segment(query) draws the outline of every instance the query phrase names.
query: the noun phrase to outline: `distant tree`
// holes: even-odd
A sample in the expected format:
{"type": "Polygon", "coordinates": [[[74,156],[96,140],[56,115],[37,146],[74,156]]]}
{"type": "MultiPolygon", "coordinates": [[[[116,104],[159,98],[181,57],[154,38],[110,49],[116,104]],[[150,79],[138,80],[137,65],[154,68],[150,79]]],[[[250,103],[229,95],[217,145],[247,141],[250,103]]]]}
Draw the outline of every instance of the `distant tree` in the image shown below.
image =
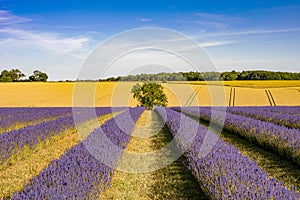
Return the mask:
{"type": "Polygon", "coordinates": [[[19,81],[21,78],[25,77],[25,73],[24,75],[19,69],[13,69],[9,72],[11,73],[11,78],[12,76],[13,81],[19,81]]]}
{"type": "Polygon", "coordinates": [[[0,81],[3,82],[12,82],[13,80],[8,70],[3,70],[1,73],[0,77],[0,81]]]}
{"type": "Polygon", "coordinates": [[[234,70],[230,72],[225,72],[221,74],[221,80],[228,81],[236,80],[238,78],[239,74],[235,71],[234,70]]]}
{"type": "Polygon", "coordinates": [[[25,77],[25,73],[24,75],[19,69],[13,69],[9,71],[8,70],[4,70],[1,72],[0,79],[1,82],[13,82],[20,81],[21,79],[21,78],[25,77]]]}
{"type": "Polygon", "coordinates": [[[154,82],[151,82],[147,83],[143,83],[141,86],[139,83],[133,86],[131,93],[133,93],[133,97],[139,101],[140,102],[140,106],[143,106],[149,110],[150,109],[157,105],[163,106],[167,106],[168,101],[167,98],[167,97],[163,91],[163,86],[160,84],[154,82]]]}
{"type": "Polygon", "coordinates": [[[119,81],[120,77],[114,78],[116,77],[110,77],[105,80],[107,81],[119,81]]]}
{"type": "Polygon", "coordinates": [[[280,72],[275,72],[259,70],[238,72],[234,71],[228,72],[191,72],[193,71],[187,72],[167,73],[149,74],[145,74],[131,75],[120,77],[115,78],[111,77],[107,79],[101,79],[100,81],[144,81],[142,82],[151,81],[164,81],[162,82],[171,81],[201,81],[222,80],[226,81],[233,80],[300,80],[300,73],[280,72]]]}
{"type": "Polygon", "coordinates": [[[46,82],[48,78],[48,75],[45,73],[38,70],[36,70],[32,73],[34,74],[30,76],[29,79],[31,81],[46,82]]]}

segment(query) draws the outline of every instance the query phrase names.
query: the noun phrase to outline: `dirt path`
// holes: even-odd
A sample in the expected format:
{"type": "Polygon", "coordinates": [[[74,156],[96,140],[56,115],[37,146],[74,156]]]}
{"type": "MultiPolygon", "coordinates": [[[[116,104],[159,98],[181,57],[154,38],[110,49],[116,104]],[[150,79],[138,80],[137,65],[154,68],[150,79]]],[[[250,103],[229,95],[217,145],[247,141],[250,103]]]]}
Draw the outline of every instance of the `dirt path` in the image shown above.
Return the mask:
{"type": "MultiPolygon", "coordinates": [[[[102,194],[100,199],[126,199],[130,200],[139,199],[206,199],[199,185],[189,171],[185,167],[182,162],[182,157],[167,167],[155,171],[144,173],[128,173],[116,170],[112,179],[111,187],[102,194]]],[[[145,111],[137,122],[137,124],[133,133],[133,137],[125,150],[131,152],[140,152],[138,153],[152,152],[165,146],[170,142],[172,138],[168,130],[163,128],[159,117],[154,111],[145,111]]]]}

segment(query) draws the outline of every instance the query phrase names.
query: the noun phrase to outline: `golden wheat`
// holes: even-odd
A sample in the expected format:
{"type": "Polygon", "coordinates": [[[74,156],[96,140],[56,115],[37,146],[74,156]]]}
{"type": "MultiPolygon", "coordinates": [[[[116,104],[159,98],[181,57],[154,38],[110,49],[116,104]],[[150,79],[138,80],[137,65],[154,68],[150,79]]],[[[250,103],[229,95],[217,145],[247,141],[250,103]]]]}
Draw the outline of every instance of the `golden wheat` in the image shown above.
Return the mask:
{"type": "MultiPolygon", "coordinates": [[[[265,91],[269,90],[277,106],[293,106],[300,105],[300,81],[229,81],[225,82],[215,81],[208,82],[198,81],[194,82],[174,82],[164,83],[164,90],[168,98],[169,106],[209,106],[214,105],[229,106],[269,106],[270,102],[265,91]]],[[[59,107],[82,106],[128,106],[135,107],[138,103],[132,96],[130,92],[132,87],[137,82],[106,82],[94,83],[90,82],[74,83],[66,83],[51,82],[47,83],[0,83],[0,107],[59,107]],[[74,104],[74,88],[81,94],[76,98],[78,101],[74,104]]]]}

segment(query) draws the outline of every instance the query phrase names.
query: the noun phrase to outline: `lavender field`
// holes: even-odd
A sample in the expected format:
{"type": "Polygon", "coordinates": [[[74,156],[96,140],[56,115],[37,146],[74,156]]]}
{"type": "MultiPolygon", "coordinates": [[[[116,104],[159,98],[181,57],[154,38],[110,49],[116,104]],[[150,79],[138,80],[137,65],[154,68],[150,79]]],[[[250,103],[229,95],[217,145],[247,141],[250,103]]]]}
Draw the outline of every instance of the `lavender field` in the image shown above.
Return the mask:
{"type": "Polygon", "coordinates": [[[300,200],[300,14],[300,0],[278,1],[271,0],[217,1],[182,0],[144,1],[133,0],[99,1],[94,0],[78,1],[0,0],[0,200],[253,200],[300,200]]]}
{"type": "Polygon", "coordinates": [[[218,107],[214,108],[206,107],[155,107],[153,111],[146,111],[144,107],[129,108],[125,107],[114,108],[108,107],[94,109],[98,126],[92,126],[92,117],[86,114],[89,109],[85,108],[77,109],[76,113],[70,108],[0,108],[0,199],[111,199],[112,193],[131,192],[146,192],[144,199],[300,199],[300,107],[218,107]],[[182,152],[182,156],[172,164],[156,171],[144,173],[133,185],[136,189],[129,186],[124,186],[139,175],[133,173],[125,180],[120,180],[119,163],[124,153],[140,146],[160,148],[163,141],[169,143],[174,137],[177,150],[182,152]],[[163,128],[157,135],[151,135],[152,143],[147,143],[144,139],[138,140],[135,134],[150,131],[157,128],[159,122],[163,128]],[[102,152],[108,142],[118,148],[110,148],[102,152]],[[148,125],[148,129],[138,129],[141,122],[148,125]],[[80,137],[79,130],[86,130],[85,137],[80,137]],[[145,118],[147,113],[153,117],[145,118]],[[101,140],[101,135],[105,136],[105,140],[101,140]],[[142,183],[144,189],[139,188],[142,183]],[[171,192],[175,189],[180,192],[171,192]]]}

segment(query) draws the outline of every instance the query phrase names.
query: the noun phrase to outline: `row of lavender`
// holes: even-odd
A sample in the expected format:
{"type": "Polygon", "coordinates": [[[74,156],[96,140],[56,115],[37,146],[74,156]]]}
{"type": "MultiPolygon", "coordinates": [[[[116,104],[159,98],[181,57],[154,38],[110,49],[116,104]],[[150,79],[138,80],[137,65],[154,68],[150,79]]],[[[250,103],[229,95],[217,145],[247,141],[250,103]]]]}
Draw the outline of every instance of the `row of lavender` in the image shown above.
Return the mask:
{"type": "Polygon", "coordinates": [[[6,130],[12,126],[23,123],[23,124],[30,123],[47,119],[55,118],[64,116],[69,115],[72,113],[72,108],[1,108],[0,111],[0,130],[6,130]]]}
{"type": "Polygon", "coordinates": [[[214,121],[211,121],[212,117],[212,109],[209,107],[192,107],[176,108],[172,108],[176,110],[181,110],[186,113],[193,115],[205,121],[209,121],[222,127],[226,130],[235,134],[237,134],[260,146],[260,147],[273,152],[281,156],[291,160],[300,165],[300,131],[297,129],[292,129],[272,123],[259,120],[243,116],[232,114],[227,112],[224,124],[219,120],[225,117],[224,113],[217,108],[213,110],[213,116],[214,121]]]}
{"type": "MultiPolygon", "coordinates": [[[[63,117],[58,117],[57,119],[40,123],[35,125],[30,125],[23,128],[2,133],[0,136],[0,163],[4,163],[13,153],[16,153],[21,150],[26,146],[32,149],[40,142],[43,141],[52,136],[60,133],[68,129],[74,127],[75,129],[75,124],[74,119],[72,115],[64,115],[61,113],[71,112],[71,108],[61,108],[61,112],[55,109],[53,111],[52,108],[44,108],[45,111],[41,110],[43,114],[48,112],[53,114],[52,115],[60,113],[63,117]]],[[[78,123],[80,123],[86,120],[88,120],[93,116],[88,115],[84,115],[85,111],[90,108],[79,108],[76,110],[82,110],[83,115],[80,112],[75,115],[80,115],[78,123]]],[[[109,107],[105,107],[101,108],[96,108],[96,115],[99,116],[108,114],[112,112],[112,109],[109,107]]],[[[119,108],[114,108],[113,112],[114,111],[126,109],[121,107],[119,108]]],[[[34,112],[29,112],[34,119],[35,114],[34,112]]]]}
{"type": "MultiPolygon", "coordinates": [[[[39,107],[15,107],[17,108],[11,107],[2,107],[0,113],[0,119],[15,117],[18,117],[15,115],[21,115],[33,113],[37,112],[41,112],[45,111],[45,108],[39,107]]],[[[53,109],[57,109],[61,110],[61,108],[55,107],[53,107],[53,109]]],[[[66,109],[70,109],[72,108],[68,108],[66,109]]]]}
{"type": "MultiPolygon", "coordinates": [[[[300,106],[279,106],[273,107],[267,106],[264,106],[260,107],[263,112],[265,111],[269,111],[279,113],[295,115],[300,115],[300,106]]],[[[254,107],[249,107],[252,108],[254,107]]]]}
{"type": "MultiPolygon", "coordinates": [[[[186,135],[189,135],[192,130],[197,130],[197,133],[191,145],[185,147],[179,146],[181,148],[186,149],[187,164],[188,168],[192,171],[198,180],[203,190],[213,199],[288,199],[295,200],[300,198],[300,194],[293,190],[286,189],[281,183],[277,182],[275,178],[268,177],[265,171],[261,170],[258,165],[247,157],[242,155],[233,145],[229,145],[205,127],[194,121],[188,117],[171,109],[166,109],[162,107],[156,107],[155,109],[165,120],[167,126],[176,139],[187,139],[186,135]],[[202,144],[207,150],[209,143],[214,144],[213,148],[209,151],[202,150],[202,144]],[[205,138],[210,138],[209,142],[204,145],[205,138]]],[[[178,144],[186,144],[189,142],[179,141],[178,144]]]]}
{"type": "Polygon", "coordinates": [[[274,107],[229,107],[227,111],[233,114],[235,114],[253,118],[285,126],[289,128],[295,128],[300,129],[300,106],[298,107],[279,107],[275,109],[274,107]],[[291,109],[291,111],[288,110],[291,109]],[[297,113],[298,110],[298,115],[297,113]]]}
{"type": "Polygon", "coordinates": [[[105,159],[112,161],[114,165],[116,165],[119,157],[128,143],[136,121],[140,115],[145,110],[142,107],[134,108],[135,109],[130,108],[126,111],[109,120],[99,128],[94,130],[86,139],[77,145],[74,146],[58,159],[51,162],[47,168],[25,185],[23,191],[14,193],[12,199],[95,199],[99,198],[99,194],[109,186],[113,170],[100,160],[96,159],[94,154],[98,150],[101,155],[101,150],[100,146],[105,145],[103,140],[99,139],[99,135],[104,134],[119,150],[113,154],[109,149],[105,149],[110,157],[105,159]],[[91,153],[91,148],[93,149],[91,153]]]}

